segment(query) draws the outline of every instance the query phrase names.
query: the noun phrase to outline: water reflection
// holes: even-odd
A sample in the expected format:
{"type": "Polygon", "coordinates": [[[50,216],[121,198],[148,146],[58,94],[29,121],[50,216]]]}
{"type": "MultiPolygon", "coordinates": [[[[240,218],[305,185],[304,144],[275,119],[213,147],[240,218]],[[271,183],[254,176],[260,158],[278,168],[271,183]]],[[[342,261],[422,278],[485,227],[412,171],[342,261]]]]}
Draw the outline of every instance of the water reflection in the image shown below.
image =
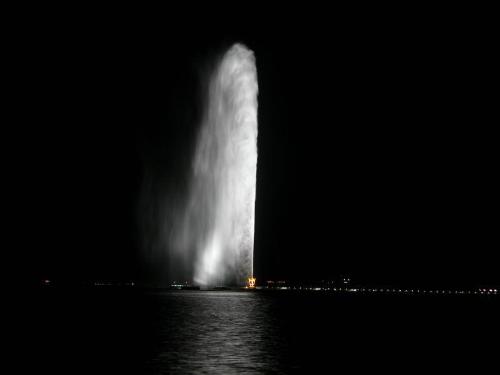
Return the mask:
{"type": "Polygon", "coordinates": [[[483,359],[489,343],[497,337],[494,330],[488,330],[497,319],[498,311],[492,307],[494,301],[484,300],[479,296],[415,296],[390,294],[337,294],[310,292],[197,292],[193,291],[157,292],[136,290],[85,289],[71,293],[51,288],[31,298],[25,311],[36,312],[28,320],[31,334],[21,339],[37,345],[29,355],[38,360],[40,373],[74,373],[77,368],[83,373],[127,374],[199,373],[340,373],[344,366],[351,371],[366,364],[372,368],[385,368],[396,359],[411,363],[424,357],[433,360],[433,353],[440,353],[447,345],[466,355],[472,344],[479,349],[483,359]],[[489,340],[470,340],[464,333],[487,332],[489,340]],[[478,330],[478,322],[482,322],[484,330],[478,330]]]}
{"type": "Polygon", "coordinates": [[[280,358],[275,354],[284,352],[283,341],[278,338],[275,321],[269,310],[271,308],[269,299],[257,293],[245,292],[170,292],[161,296],[162,303],[160,316],[159,349],[157,354],[148,364],[150,370],[166,370],[170,372],[195,373],[211,372],[224,373],[260,373],[272,371],[280,371],[280,358]]]}

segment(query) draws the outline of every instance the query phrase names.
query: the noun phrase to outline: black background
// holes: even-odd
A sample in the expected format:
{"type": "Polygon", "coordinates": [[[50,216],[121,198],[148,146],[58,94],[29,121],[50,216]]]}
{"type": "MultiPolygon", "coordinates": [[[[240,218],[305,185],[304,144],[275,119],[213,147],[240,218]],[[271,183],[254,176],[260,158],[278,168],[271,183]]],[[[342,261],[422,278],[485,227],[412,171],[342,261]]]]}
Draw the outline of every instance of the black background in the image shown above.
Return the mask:
{"type": "Polygon", "coordinates": [[[349,273],[357,281],[422,285],[474,285],[500,283],[494,259],[498,248],[497,143],[494,115],[497,107],[498,61],[488,24],[455,18],[446,12],[435,18],[408,15],[349,14],[328,10],[287,13],[262,8],[242,19],[240,9],[219,16],[182,14],[172,10],[155,19],[108,14],[98,19],[70,17],[20,19],[8,29],[5,53],[8,102],[14,114],[6,123],[4,141],[11,193],[5,198],[14,208],[8,222],[15,224],[14,241],[9,250],[21,258],[15,267],[5,266],[21,280],[26,270],[34,282],[46,277],[59,282],[77,282],[96,279],[140,280],[145,278],[139,221],[145,177],[152,173],[167,188],[178,183],[189,161],[188,151],[202,111],[202,87],[214,58],[235,42],[243,42],[256,53],[259,83],[259,146],[255,250],[255,273],[258,279],[323,279],[349,273]]]}

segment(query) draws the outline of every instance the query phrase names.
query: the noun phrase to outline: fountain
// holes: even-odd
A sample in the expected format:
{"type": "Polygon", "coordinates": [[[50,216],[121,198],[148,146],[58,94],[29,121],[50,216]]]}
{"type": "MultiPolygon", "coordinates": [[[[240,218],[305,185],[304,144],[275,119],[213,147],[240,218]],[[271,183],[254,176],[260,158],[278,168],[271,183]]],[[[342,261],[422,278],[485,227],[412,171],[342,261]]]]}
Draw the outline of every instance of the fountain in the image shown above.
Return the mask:
{"type": "Polygon", "coordinates": [[[253,278],[253,262],[257,153],[257,97],[258,89],[255,59],[252,51],[240,44],[234,44],[223,56],[217,65],[210,79],[205,111],[195,147],[189,188],[184,210],[178,219],[175,243],[186,251],[194,251],[194,283],[203,286],[230,285],[245,285],[248,279],[253,278]]]}

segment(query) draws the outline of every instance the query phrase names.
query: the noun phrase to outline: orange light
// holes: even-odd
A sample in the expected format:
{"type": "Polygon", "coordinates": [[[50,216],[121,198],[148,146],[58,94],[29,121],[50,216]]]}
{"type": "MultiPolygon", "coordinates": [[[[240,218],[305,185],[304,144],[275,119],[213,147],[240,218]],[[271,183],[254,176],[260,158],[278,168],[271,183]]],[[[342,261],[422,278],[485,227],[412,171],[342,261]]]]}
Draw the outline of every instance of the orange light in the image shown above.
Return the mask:
{"type": "Polygon", "coordinates": [[[255,288],[256,279],[253,277],[251,277],[247,279],[247,288],[255,288]]]}

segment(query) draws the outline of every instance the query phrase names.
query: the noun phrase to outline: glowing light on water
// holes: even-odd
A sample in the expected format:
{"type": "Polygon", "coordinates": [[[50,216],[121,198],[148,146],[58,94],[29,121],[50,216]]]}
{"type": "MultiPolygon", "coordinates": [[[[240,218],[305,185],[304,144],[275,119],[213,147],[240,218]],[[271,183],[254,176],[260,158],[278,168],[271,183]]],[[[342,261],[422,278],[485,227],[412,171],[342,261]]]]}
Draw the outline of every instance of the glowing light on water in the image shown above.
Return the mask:
{"type": "Polygon", "coordinates": [[[258,89],[255,59],[252,51],[240,44],[235,44],[225,53],[212,75],[209,83],[206,110],[196,144],[189,195],[180,233],[180,242],[183,248],[195,251],[194,282],[201,285],[234,284],[245,285],[246,280],[253,275],[254,219],[256,192],[257,144],[257,97],[258,89]]]}

